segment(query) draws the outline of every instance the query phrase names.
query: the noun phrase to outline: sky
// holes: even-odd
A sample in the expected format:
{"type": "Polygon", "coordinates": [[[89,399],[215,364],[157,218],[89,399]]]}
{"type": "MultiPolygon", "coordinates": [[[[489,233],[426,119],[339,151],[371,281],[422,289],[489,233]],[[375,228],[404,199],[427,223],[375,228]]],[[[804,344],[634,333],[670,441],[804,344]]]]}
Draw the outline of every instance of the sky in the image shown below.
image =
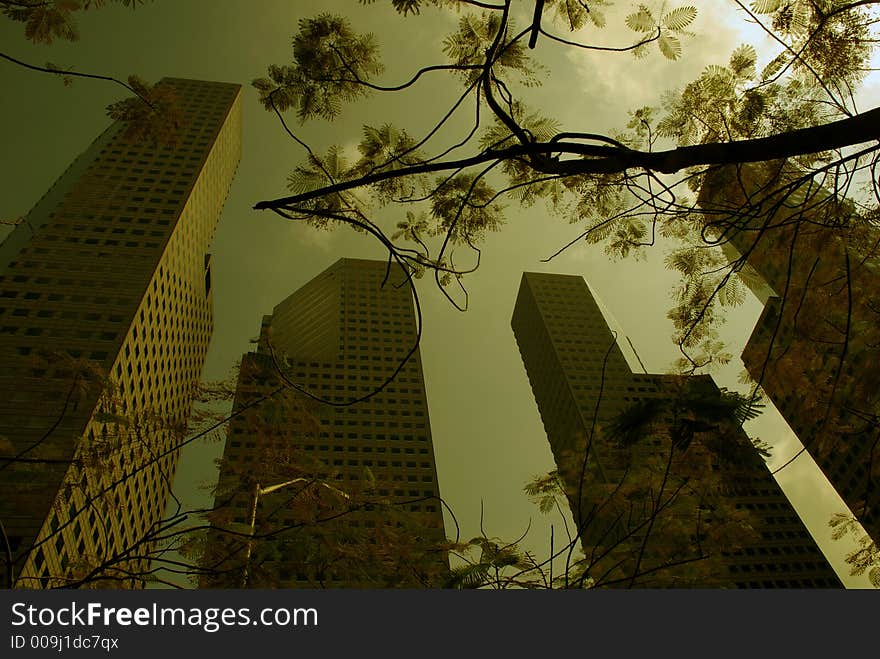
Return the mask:
{"type": "MultiPolygon", "coordinates": [[[[457,26],[456,13],[429,9],[416,17],[399,17],[385,0],[366,6],[352,0],[312,1],[154,0],[134,11],[114,5],[79,14],[80,42],[35,46],[24,40],[22,25],[0,22],[2,50],[24,61],[122,78],[134,72],[152,83],[164,76],[235,82],[243,85],[243,155],[216,233],[213,249],[215,331],[203,374],[206,380],[224,379],[258,333],[263,314],[341,257],[386,258],[376,240],[348,230],[322,231],[251,209],[257,201],[285,196],[285,176],[303,160],[303,150],[284,133],[276,118],[261,107],[250,81],[266,74],[267,64],[288,64],[298,19],[325,12],[345,14],[357,31],[376,34],[386,68],[380,80],[387,85],[407,80],[418,67],[442,61],[442,39],[457,26]]],[[[578,243],[549,263],[541,261],[582,232],[582,227],[551,215],[541,204],[526,210],[509,201],[503,230],[486,239],[479,270],[465,280],[470,302],[466,313],[459,312],[425,279],[418,283],[424,326],[421,348],[440,491],[459,522],[462,540],[479,534],[481,513],[486,533],[511,542],[530,529],[520,546],[542,557],[548,554],[551,523],[560,533],[561,519],[542,516],[522,491],[526,481],[555,467],[509,323],[522,271],[582,275],[609,312],[609,322],[632,341],[649,372],[668,372],[677,354],[667,313],[675,277],[663,268],[664,245],[656,246],[645,261],[610,261],[600,247],[578,243]]],[[[588,53],[541,41],[536,52],[547,67],[542,86],[525,97],[570,130],[600,133],[625,127],[627,111],[659,102],[662,93],[693,81],[708,64],[724,64],[737,44],[750,42],[762,53],[758,66],[772,58],[770,42],[726,0],[709,0],[697,3],[699,11],[680,61],[668,61],[655,49],[643,60],[627,54],[588,53]]],[[[5,101],[0,107],[5,156],[0,161],[0,178],[4,183],[0,218],[8,221],[25,214],[71,162],[109,122],[103,108],[124,95],[113,83],[78,79],[68,88],[56,77],[0,62],[5,101]]],[[[334,123],[316,121],[300,124],[289,115],[290,127],[319,153],[335,143],[352,152],[364,126],[391,122],[418,136],[439,119],[461,91],[456,79],[434,74],[406,93],[371,96],[344,110],[334,123]]],[[[869,587],[867,578],[850,577],[842,558],[853,546],[830,538],[829,518],[845,508],[805,452],[776,476],[847,587],[869,587]]],[[[174,491],[193,507],[211,505],[206,489],[216,480],[215,459],[223,452],[220,443],[200,442],[185,451],[178,468],[174,491]]],[[[771,409],[748,430],[772,446],[771,468],[785,463],[800,447],[780,418],[771,409]]],[[[627,46],[635,40],[622,19],[636,4],[619,1],[604,30],[586,29],[580,37],[598,45],[627,46]]],[[[738,356],[761,309],[752,298],[732,312],[724,331],[730,352],[738,356]]],[[[469,108],[436,143],[438,149],[463,136],[472,114],[469,108]]],[[[714,374],[719,385],[733,388],[742,366],[736,358],[729,368],[714,374]]],[[[390,228],[402,216],[397,209],[379,209],[377,219],[390,228]]],[[[866,105],[880,97],[878,85],[870,79],[860,94],[866,105]]],[[[531,15],[532,2],[516,2],[518,12],[531,15]]],[[[457,253],[456,263],[469,264],[472,254],[457,253]]],[[[447,516],[447,535],[455,528],[447,516]]]]}

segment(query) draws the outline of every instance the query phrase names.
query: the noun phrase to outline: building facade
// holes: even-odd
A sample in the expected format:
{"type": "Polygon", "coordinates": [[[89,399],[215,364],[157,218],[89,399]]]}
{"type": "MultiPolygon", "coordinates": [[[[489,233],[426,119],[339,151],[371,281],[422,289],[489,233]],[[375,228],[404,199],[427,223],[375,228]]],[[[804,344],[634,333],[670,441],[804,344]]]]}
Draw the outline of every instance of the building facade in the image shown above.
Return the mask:
{"type": "Polygon", "coordinates": [[[811,178],[797,185],[793,166],[771,163],[743,168],[737,176],[727,167],[706,178],[699,201],[707,216],[729,224],[725,245],[732,262],[741,262],[748,271],[745,280],[765,306],[741,357],[748,371],[761,386],[866,531],[875,539],[880,538],[880,453],[877,446],[880,377],[874,357],[880,344],[880,313],[873,299],[880,279],[880,236],[873,224],[857,214],[855,205],[819,186],[811,178]]]}
{"type": "Polygon", "coordinates": [[[233,407],[237,414],[230,425],[215,502],[214,530],[210,537],[202,586],[297,587],[435,587],[447,568],[444,529],[418,339],[418,322],[410,286],[402,270],[385,262],[345,258],[328,268],[275,307],[264,319],[256,351],[243,355],[233,407]]]}
{"type": "Polygon", "coordinates": [[[166,78],[158,84],[172,89],[182,116],[177,142],[173,145],[131,140],[122,122],[111,124],[70,166],[0,246],[2,304],[0,308],[0,519],[12,559],[3,576],[5,586],[36,588],[91,584],[139,587],[167,501],[183,433],[212,332],[211,240],[241,155],[241,98],[240,85],[166,78]]]}
{"type": "Polygon", "coordinates": [[[707,375],[693,378],[634,372],[585,281],[579,276],[524,273],[511,323],[577,528],[591,579],[597,585],[619,587],[838,587],[842,585],[739,425],[727,423],[716,413],[722,394],[707,375]]]}

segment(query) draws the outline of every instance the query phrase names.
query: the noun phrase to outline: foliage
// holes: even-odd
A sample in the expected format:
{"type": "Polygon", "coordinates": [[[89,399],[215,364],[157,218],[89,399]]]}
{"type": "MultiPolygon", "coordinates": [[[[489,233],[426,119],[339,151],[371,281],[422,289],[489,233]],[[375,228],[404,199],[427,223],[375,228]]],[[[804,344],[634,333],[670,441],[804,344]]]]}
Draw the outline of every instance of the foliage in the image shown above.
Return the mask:
{"type": "MultiPolygon", "coordinates": [[[[424,81],[446,75],[458,83],[461,95],[448,112],[420,136],[409,131],[403,150],[360,149],[372,154],[368,168],[347,168],[344,176],[315,178],[314,184],[289,196],[255,204],[291,219],[322,226],[345,224],[368,230],[417,275],[432,270],[445,295],[463,309],[444,285],[455,281],[466,298],[466,276],[478,268],[482,245],[509,211],[508,200],[527,208],[542,199],[550,211],[566,218],[584,230],[550,259],[580,241],[603,246],[609,258],[642,258],[647,250],[661,243],[668,248],[665,265],[679,275],[669,316],[680,352],[676,370],[685,375],[728,363],[733,358],[719,337],[727,309],[744,303],[747,288],[781,300],[775,327],[762,346],[762,365],[752,359],[749,368],[757,386],[773,383],[773,400],[804,421],[801,436],[816,456],[845,455],[846,447],[869,445],[865,438],[877,430],[874,379],[858,367],[880,341],[869,329],[879,324],[872,293],[878,242],[876,109],[859,112],[853,94],[869,69],[876,39],[874,4],[846,0],[736,2],[746,19],[763,29],[776,45],[760,54],[752,44],[742,44],[681,89],[668,91],[651,106],[634,108],[618,131],[590,127],[589,111],[572,127],[554,118],[534,86],[546,65],[540,57],[561,44],[570,49],[562,67],[577,61],[577,52],[613,57],[619,51],[643,58],[655,50],[670,61],[683,58],[683,46],[697,24],[697,8],[689,5],[640,5],[616,15],[603,4],[555,0],[535,5],[535,16],[510,2],[391,2],[401,20],[417,20],[428,11],[459,10],[456,27],[432,62],[400,84],[385,84],[372,38],[362,61],[316,45],[315,55],[340,74],[332,80],[323,80],[297,56],[288,68],[333,99],[334,118],[347,99],[359,100],[368,93],[400,94],[424,81]],[[452,147],[432,147],[435,135],[449,133],[452,119],[469,102],[478,112],[463,139],[456,138],[452,147]],[[629,46],[605,46],[596,35],[616,19],[640,40],[629,46]],[[400,207],[389,240],[373,209],[400,207]],[[474,266],[461,266],[452,257],[455,244],[468,246],[474,266]],[[783,380],[812,394],[787,403],[783,380]],[[350,75],[362,63],[365,75],[350,75]]],[[[679,408],[679,423],[666,433],[679,451],[715,421],[695,421],[686,406],[679,408]]],[[[635,442],[640,421],[660,413],[647,403],[616,430],[635,442]]],[[[871,492],[880,462],[852,447],[854,458],[872,460],[863,484],[871,492]]],[[[292,86],[278,91],[292,108],[301,98],[292,86]]],[[[595,99],[578,100],[573,89],[566,95],[586,110],[595,99]]],[[[362,42],[346,22],[346,43],[362,42]]],[[[403,134],[403,128],[382,127],[388,134],[403,134]]],[[[256,80],[265,102],[268,86],[256,80]]],[[[769,306],[763,322],[773,322],[769,306]]]]}
{"type": "Polygon", "coordinates": [[[478,536],[465,543],[452,544],[451,551],[462,560],[461,564],[451,568],[445,587],[456,589],[470,589],[485,588],[496,589],[519,588],[530,588],[539,586],[534,574],[529,577],[523,576],[532,572],[537,565],[529,553],[522,553],[515,543],[504,544],[498,539],[478,536]],[[511,568],[514,575],[509,574],[511,568]]]}
{"type": "MultiPolygon", "coordinates": [[[[508,3],[474,8],[466,2],[393,2],[394,9],[411,20],[428,6],[459,9],[458,29],[442,42],[446,62],[422,68],[404,84],[386,86],[375,81],[382,70],[374,37],[357,34],[346,19],[325,14],[300,23],[291,65],[269,67],[269,77],[253,81],[267,109],[296,108],[300,119],[336,117],[344,105],[370,94],[403,92],[425,78],[445,72],[460,77],[465,92],[453,110],[469,95],[488,110],[492,122],[475,124],[467,140],[436,156],[425,150],[427,140],[447,123],[448,115],[422,140],[395,126],[366,127],[359,147],[363,160],[347,167],[330,166],[342,150],[331,146],[326,164],[314,154],[290,176],[293,196],[258,204],[325,227],[347,222],[359,229],[370,222],[371,204],[425,206],[431,211],[407,210],[412,217],[424,218],[417,236],[405,231],[397,236],[416,242],[416,250],[402,249],[398,254],[415,269],[443,266],[465,275],[449,262],[447,250],[457,242],[476,248],[486,235],[501,228],[501,195],[512,197],[525,207],[545,198],[551,209],[587,226],[582,236],[589,242],[604,243],[610,257],[640,257],[658,235],[683,243],[666,261],[684,275],[673,312],[679,344],[687,354],[682,368],[727,362],[713,326],[723,317],[721,309],[741,303],[745,293],[718,250],[706,249],[705,216],[688,198],[681,198],[654,173],[686,170],[691,163],[653,152],[657,140],[698,147],[787,134],[835,119],[848,113],[838,85],[856,82],[872,49],[865,12],[858,6],[755,3],[754,16],[772,15],[780,25],[781,52],[761,70],[755,48],[745,43],[733,52],[725,66],[713,65],[682,91],[667,94],[661,107],[634,110],[626,129],[609,135],[568,131],[547,115],[527,106],[524,93],[515,92],[516,81],[525,91],[538,82],[537,49],[527,49],[524,38],[536,29],[546,40],[557,38],[544,28],[552,21],[575,34],[606,25],[602,4],[559,1],[546,3],[541,22],[517,33],[508,3]],[[465,158],[448,158],[449,152],[469,145],[472,136],[480,150],[465,158]],[[432,236],[444,238],[438,247],[425,239],[432,236]],[[816,102],[817,95],[827,95],[830,102],[816,102]],[[785,20],[786,11],[803,18],[785,20]],[[810,49],[821,38],[825,47],[810,49]]],[[[653,40],[666,58],[676,59],[698,12],[694,6],[667,7],[658,16],[652,8],[642,4],[622,20],[628,28],[648,38],[626,49],[640,55],[653,40]]],[[[790,148],[800,167],[827,163],[831,152],[821,148],[801,149],[807,139],[792,137],[790,148]]],[[[728,161],[723,150],[704,148],[687,157],[696,165],[728,161]]],[[[693,168],[684,182],[699,191],[701,169],[693,168]]],[[[757,143],[745,160],[760,160],[762,147],[757,143]]],[[[591,49],[590,43],[565,42],[591,49]]]]}
{"type": "Polygon", "coordinates": [[[138,96],[123,99],[108,106],[107,113],[110,118],[126,124],[125,135],[131,141],[149,140],[154,143],[175,144],[183,121],[175,93],[170,86],[158,84],[151,86],[137,76],[129,76],[128,83],[138,96]]]}
{"type": "Polygon", "coordinates": [[[849,514],[837,513],[829,521],[829,525],[833,530],[831,539],[838,540],[850,534],[857,537],[859,548],[847,554],[846,561],[850,566],[852,576],[859,576],[867,573],[871,584],[876,588],[880,588],[880,551],[876,542],[862,530],[856,518],[849,514]]]}
{"type": "MultiPolygon", "coordinates": [[[[126,135],[133,140],[146,139],[155,143],[174,144],[181,121],[181,113],[170,87],[151,86],[135,75],[129,76],[128,83],[110,76],[73,71],[73,67],[63,67],[51,62],[41,66],[30,64],[0,51],[0,57],[27,69],[58,76],[66,87],[72,85],[75,79],[80,78],[112,82],[126,89],[135,96],[110,104],[107,108],[107,113],[112,119],[126,122],[126,135]]],[[[35,43],[50,44],[56,40],[77,41],[79,37],[73,15],[76,11],[103,8],[107,0],[0,0],[0,13],[12,20],[26,23],[25,36],[35,43]]],[[[134,9],[143,4],[146,0],[108,0],[114,3],[134,9]]]]}
{"type": "MultiPolygon", "coordinates": [[[[80,38],[75,22],[75,12],[100,8],[106,4],[107,0],[0,0],[0,14],[13,21],[25,23],[25,37],[34,43],[50,44],[57,40],[76,41],[80,38]]],[[[134,9],[139,5],[144,4],[145,0],[108,0],[134,9]]]]}
{"type": "MultiPolygon", "coordinates": [[[[391,0],[401,20],[418,20],[432,10],[457,9],[457,29],[442,42],[437,64],[420,68],[403,84],[384,84],[378,44],[372,35],[358,33],[345,18],[325,14],[300,22],[289,64],[269,66],[267,76],[253,81],[265,109],[276,113],[294,110],[300,120],[333,119],[369,94],[401,92],[434,75],[450,75],[463,93],[441,120],[421,135],[391,124],[364,127],[353,158],[338,144],[318,153],[307,147],[306,160],[288,176],[291,195],[256,205],[325,228],[345,223],[375,236],[417,275],[431,270],[442,287],[474,271],[454,264],[451,249],[467,245],[476,255],[489,234],[502,228],[507,199],[528,207],[538,200],[584,229],[578,240],[602,245],[613,258],[638,258],[659,239],[676,242],[665,263],[682,275],[670,315],[683,356],[678,368],[687,373],[731,359],[717,336],[724,309],[741,303],[746,296],[739,276],[759,254],[784,268],[778,322],[767,342],[766,360],[815,395],[802,395],[800,412],[825,433],[815,448],[828,455],[839,447],[827,438],[831,428],[845,441],[876,431],[876,378],[857,366],[879,344],[871,329],[878,325],[872,273],[877,269],[876,110],[857,112],[853,92],[868,70],[874,42],[870,4],[840,0],[757,0],[740,8],[775,38],[780,48],[766,63],[752,45],[744,44],[682,89],[669,92],[652,107],[635,108],[618,131],[597,132],[589,125],[566,126],[552,118],[534,89],[545,77],[540,55],[559,43],[587,51],[624,51],[640,57],[658,53],[672,62],[680,59],[698,12],[693,6],[639,6],[621,20],[637,40],[634,44],[606,48],[595,35],[608,24],[606,3],[548,0],[538,21],[516,29],[511,4],[442,0],[391,0]],[[468,99],[478,110],[470,132],[451,147],[437,148],[430,141],[468,99]],[[403,208],[388,239],[374,209],[403,208]],[[870,174],[869,195],[847,200],[858,178],[870,174]],[[836,346],[834,354],[815,346],[836,346]]],[[[673,410],[674,424],[663,423],[664,406],[647,402],[596,432],[619,438],[621,466],[646,437],[657,438],[668,450],[626,477],[590,493],[586,504],[617,512],[639,510],[634,526],[612,529],[618,539],[636,535],[678,498],[685,476],[664,477],[682,454],[699,455],[684,472],[705,470],[711,452],[723,456],[737,444],[715,440],[730,414],[741,422],[754,408],[723,393],[717,403],[682,394],[673,410]]],[[[38,43],[76,39],[74,12],[100,6],[102,1],[0,2],[3,16],[24,23],[27,38],[38,43]]],[[[131,136],[172,140],[177,120],[163,91],[132,78],[130,85],[139,97],[111,105],[110,116],[128,121],[131,136]]],[[[463,544],[461,552],[480,552],[458,583],[466,586],[529,562],[514,546],[484,536],[463,544]]],[[[585,437],[568,466],[531,489],[543,510],[553,505],[555,489],[583,465],[589,442],[585,437]]],[[[614,567],[595,577],[597,561],[615,555],[620,543],[596,543],[579,568],[583,584],[624,578],[614,567]]],[[[687,547],[693,548],[687,522],[676,516],[670,523],[687,547]]],[[[290,462],[275,454],[263,460],[265,468],[290,468],[290,462]]],[[[103,419],[110,428],[126,425],[111,409],[103,419]]],[[[568,484],[564,493],[582,509],[581,496],[568,484]]],[[[266,544],[267,556],[292,547],[266,544]]],[[[55,65],[37,70],[67,74],[55,65]]],[[[303,493],[303,511],[315,511],[303,493]]],[[[870,462],[868,486],[878,468],[870,462]]]]}
{"type": "Polygon", "coordinates": [[[656,585],[703,586],[725,582],[725,555],[753,542],[757,535],[752,525],[760,521],[741,510],[737,497],[750,491],[755,473],[770,477],[741,428],[742,420],[756,416],[759,407],[745,397],[712,387],[705,379],[667,377],[664,396],[640,400],[593,431],[591,438],[556,455],[558,470],[535,478],[525,485],[525,492],[545,515],[556,509],[562,517],[568,540],[552,548],[551,556],[541,562],[518,549],[518,541],[506,544],[483,535],[454,549],[464,562],[452,570],[457,588],[561,588],[642,587],[656,585]],[[567,501],[576,526],[570,530],[562,506],[567,501]],[[553,561],[565,564],[554,574],[553,561]]]}
{"type": "Polygon", "coordinates": [[[557,495],[563,491],[564,486],[560,478],[558,470],[553,470],[547,475],[535,477],[532,481],[528,482],[524,488],[525,492],[534,503],[539,507],[540,512],[545,514],[557,507],[558,503],[557,495]]]}
{"type": "Polygon", "coordinates": [[[230,424],[231,444],[227,443],[215,492],[215,504],[205,517],[211,529],[200,529],[185,548],[190,559],[201,566],[191,577],[203,587],[242,587],[244,573],[247,587],[438,587],[447,572],[446,540],[426,524],[425,518],[407,508],[421,499],[403,500],[390,494],[401,485],[386,481],[365,467],[356,479],[343,480],[343,470],[320,458],[300,442],[317,442],[323,436],[319,405],[291,389],[280,389],[271,363],[260,355],[246,355],[236,389],[236,407],[257,395],[273,392],[270,399],[236,417],[230,424]],[[235,448],[243,442],[247,447],[243,452],[235,448]],[[247,514],[254,514],[252,528],[247,514]]]}
{"type": "Polygon", "coordinates": [[[312,19],[300,21],[300,31],[293,41],[293,66],[269,66],[269,77],[256,79],[253,84],[260,94],[260,100],[267,109],[277,108],[280,112],[294,106],[300,119],[315,117],[333,119],[340,111],[342,103],[352,102],[365,94],[365,86],[373,76],[381,72],[382,67],[377,58],[376,46],[372,35],[356,35],[345,18],[324,14],[312,19]]]}

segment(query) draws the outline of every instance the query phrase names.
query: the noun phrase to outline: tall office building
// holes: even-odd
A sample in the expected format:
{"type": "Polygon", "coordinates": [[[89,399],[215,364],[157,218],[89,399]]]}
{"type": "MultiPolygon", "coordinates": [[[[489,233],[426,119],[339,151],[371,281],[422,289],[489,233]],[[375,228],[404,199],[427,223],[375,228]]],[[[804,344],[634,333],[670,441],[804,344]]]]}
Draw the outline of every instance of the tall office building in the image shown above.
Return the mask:
{"type": "Polygon", "coordinates": [[[581,277],[550,274],[524,273],[511,323],[587,558],[592,563],[590,573],[599,585],[655,587],[694,586],[754,588],[771,587],[837,587],[841,584],[741,428],[712,416],[721,394],[709,376],[689,378],[633,372],[589,288],[581,277]],[[639,423],[650,416],[655,423],[639,423]]]}
{"type": "Polygon", "coordinates": [[[221,466],[214,522],[202,587],[244,584],[255,587],[418,587],[436,585],[447,564],[444,530],[411,288],[402,270],[385,262],[342,258],[276,306],[271,316],[265,316],[256,350],[243,356],[233,408],[240,412],[231,423],[221,466]],[[289,382],[310,392],[318,401],[283,386],[279,368],[289,382]],[[385,385],[378,394],[349,405],[385,385]],[[409,359],[389,382],[408,354],[409,359]]]}
{"type": "Polygon", "coordinates": [[[746,281],[766,306],[741,356],[748,372],[761,386],[862,525],[875,540],[880,538],[880,452],[877,447],[880,374],[873,359],[880,341],[880,317],[873,297],[880,280],[880,262],[877,251],[880,235],[871,223],[858,216],[855,205],[810,181],[794,185],[795,173],[791,166],[771,163],[743,168],[737,177],[730,167],[719,170],[705,180],[699,202],[709,218],[730,224],[725,244],[732,262],[745,255],[746,281]]]}
{"type": "Polygon", "coordinates": [[[128,139],[123,123],[113,123],[69,166],[0,247],[0,514],[13,564],[3,571],[2,584],[27,588],[56,587],[96,578],[102,586],[138,586],[152,548],[151,535],[164,512],[178,453],[177,443],[186,424],[212,332],[211,258],[208,249],[241,154],[241,108],[240,85],[167,78],[158,84],[172,88],[182,113],[178,141],[174,146],[128,139]]]}

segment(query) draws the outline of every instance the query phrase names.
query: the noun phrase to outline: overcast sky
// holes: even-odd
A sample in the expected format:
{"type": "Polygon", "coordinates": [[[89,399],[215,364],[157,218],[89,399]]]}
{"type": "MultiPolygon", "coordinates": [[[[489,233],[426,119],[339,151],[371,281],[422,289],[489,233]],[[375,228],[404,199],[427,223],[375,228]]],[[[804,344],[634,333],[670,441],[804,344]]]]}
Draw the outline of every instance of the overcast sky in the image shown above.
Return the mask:
{"type": "MultiPolygon", "coordinates": [[[[0,41],[7,52],[28,62],[73,66],[74,70],[123,77],[134,72],[152,82],[166,76],[235,82],[244,85],[243,156],[213,244],[215,331],[204,374],[206,379],[224,378],[258,332],[262,315],[340,257],[385,258],[382,248],[371,238],[345,230],[327,233],[250,209],[255,202],[285,195],[285,177],[303,158],[302,149],[286,137],[276,119],[261,108],[249,81],[265,74],[267,64],[288,64],[298,19],[322,12],[345,13],[357,30],[376,33],[386,67],[382,80],[390,84],[407,80],[419,65],[442,62],[442,38],[456,26],[456,14],[431,10],[404,20],[381,1],[366,7],[352,0],[320,1],[157,0],[133,11],[114,5],[79,16],[81,42],[37,47],[25,41],[21,24],[0,23],[0,41]]],[[[583,275],[650,371],[666,372],[677,355],[666,314],[674,277],[663,268],[663,247],[656,248],[645,262],[610,262],[600,249],[579,243],[548,264],[540,262],[581,232],[581,228],[549,215],[541,205],[525,211],[509,202],[504,230],[486,240],[480,270],[466,279],[471,305],[465,314],[456,310],[424,280],[418,284],[424,311],[423,360],[440,491],[455,512],[465,539],[478,534],[482,501],[486,533],[512,541],[532,524],[523,546],[544,557],[549,546],[549,524],[561,521],[541,516],[521,490],[526,481],[555,467],[509,324],[521,272],[526,270],[583,275]]],[[[599,133],[624,127],[627,110],[658,103],[661,93],[692,81],[708,63],[724,64],[735,47],[746,40],[769,54],[770,43],[723,0],[701,1],[692,39],[685,40],[683,60],[671,62],[654,49],[641,61],[629,55],[574,51],[542,41],[536,51],[549,68],[544,86],[526,97],[571,130],[599,133]]],[[[103,108],[121,95],[111,83],[78,80],[68,89],[56,78],[0,62],[5,102],[0,106],[6,155],[0,162],[4,190],[0,214],[5,221],[25,214],[77,154],[108,124],[103,108]]],[[[349,108],[333,123],[290,124],[320,153],[333,142],[351,150],[360,138],[361,125],[391,122],[416,135],[437,121],[460,93],[456,80],[434,75],[404,94],[374,96],[349,108]]],[[[842,557],[850,545],[831,541],[827,520],[844,507],[804,454],[777,477],[847,585],[867,586],[867,579],[849,577],[842,557]]],[[[210,503],[196,486],[216,479],[213,461],[223,450],[217,443],[188,450],[180,465],[176,489],[194,505],[210,503]]],[[[771,467],[786,462],[799,448],[778,418],[767,413],[760,422],[760,437],[774,446],[771,467]]],[[[626,46],[635,40],[621,19],[636,5],[622,1],[604,31],[587,29],[581,38],[601,45],[626,46]]],[[[738,356],[760,311],[752,299],[734,312],[725,332],[732,352],[738,356]]],[[[463,135],[473,110],[468,110],[436,147],[463,135]]],[[[734,387],[741,365],[739,360],[715,378],[721,386],[734,387]]],[[[874,84],[863,90],[866,108],[880,96],[874,84]]],[[[382,211],[381,220],[392,227],[400,211],[382,211]]],[[[462,251],[456,255],[458,264],[467,264],[471,256],[462,251]]],[[[519,3],[530,14],[532,1],[519,3]]]]}

